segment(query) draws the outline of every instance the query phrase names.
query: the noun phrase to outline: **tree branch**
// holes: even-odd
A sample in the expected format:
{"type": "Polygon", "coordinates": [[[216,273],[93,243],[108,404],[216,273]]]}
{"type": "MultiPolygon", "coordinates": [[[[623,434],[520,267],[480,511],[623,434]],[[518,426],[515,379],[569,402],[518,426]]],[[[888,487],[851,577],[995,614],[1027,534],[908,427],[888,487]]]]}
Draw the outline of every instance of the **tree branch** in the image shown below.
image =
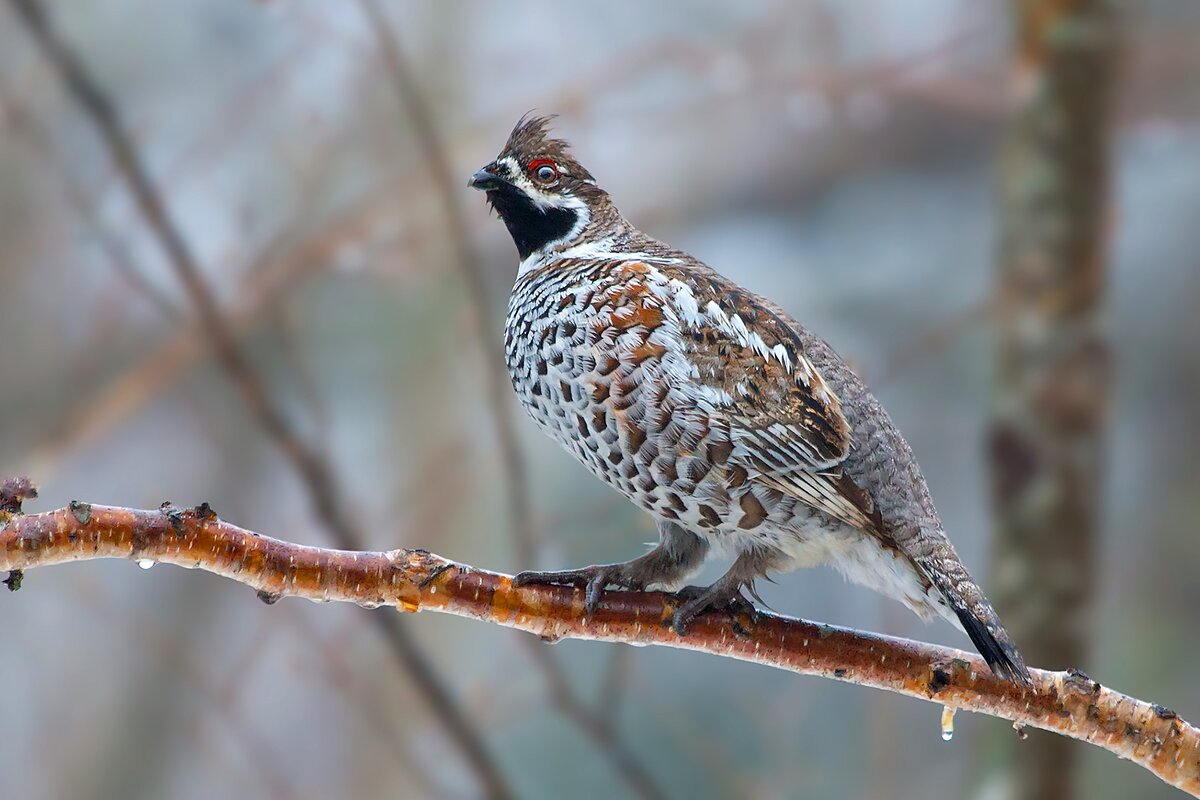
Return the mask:
{"type": "Polygon", "coordinates": [[[209,571],[250,586],[268,604],[287,596],[453,614],[534,633],[547,641],[574,638],[689,649],[880,689],[1004,719],[1086,741],[1135,762],[1175,787],[1200,797],[1200,731],[1169,710],[1107,689],[1082,673],[1033,670],[1033,691],[997,679],[977,656],[957,650],[767,614],[756,620],[710,612],[697,619],[685,636],[675,635],[669,624],[677,598],[660,592],[607,592],[595,615],[586,615],[581,592],[565,587],[539,586],[514,587],[508,576],[476,569],[421,550],[347,551],[296,545],[249,531],[220,520],[206,504],[192,509],[141,510],[73,502],[63,509],[27,516],[20,513],[20,499],[33,495],[27,481],[8,481],[0,494],[0,570],[11,570],[9,588],[18,588],[24,569],[102,557],[147,560],[209,571]]]}

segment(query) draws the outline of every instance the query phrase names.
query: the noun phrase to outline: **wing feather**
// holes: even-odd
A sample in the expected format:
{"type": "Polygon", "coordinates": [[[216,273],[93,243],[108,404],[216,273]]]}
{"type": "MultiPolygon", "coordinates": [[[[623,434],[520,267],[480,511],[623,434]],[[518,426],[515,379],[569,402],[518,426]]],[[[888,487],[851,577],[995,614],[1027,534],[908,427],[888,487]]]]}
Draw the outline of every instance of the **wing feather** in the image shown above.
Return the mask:
{"type": "Polygon", "coordinates": [[[839,466],[849,453],[851,431],[837,398],[805,355],[802,343],[791,323],[775,312],[769,303],[715,276],[704,283],[673,276],[666,295],[677,307],[683,353],[690,367],[675,380],[690,383],[692,392],[703,399],[704,410],[729,428],[733,449],[731,460],[745,467],[751,480],[793,497],[853,527],[869,531],[878,529],[871,499],[842,475],[839,466]],[[715,396],[723,399],[719,404],[710,399],[715,396]]]}

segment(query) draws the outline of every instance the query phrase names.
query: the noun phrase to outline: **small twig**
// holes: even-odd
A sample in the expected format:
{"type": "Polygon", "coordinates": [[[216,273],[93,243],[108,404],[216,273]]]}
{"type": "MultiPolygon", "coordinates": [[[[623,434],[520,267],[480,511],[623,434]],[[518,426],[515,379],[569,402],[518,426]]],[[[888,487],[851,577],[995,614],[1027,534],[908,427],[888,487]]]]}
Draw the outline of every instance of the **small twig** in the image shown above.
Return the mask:
{"type": "Polygon", "coordinates": [[[242,529],[196,509],[177,512],[79,504],[28,517],[12,511],[0,532],[0,570],[27,570],[52,564],[100,558],[145,559],[218,573],[272,597],[296,596],[313,600],[350,602],[369,607],[386,605],[410,612],[422,610],[442,612],[530,632],[546,640],[573,638],[689,649],[884,690],[1000,718],[1086,741],[1139,764],[1170,784],[1200,798],[1200,731],[1169,709],[1109,690],[1078,671],[1054,672],[1032,669],[1032,690],[997,679],[978,656],[958,650],[767,614],[754,622],[711,611],[695,621],[685,636],[676,635],[669,623],[678,599],[659,592],[608,592],[593,616],[586,613],[582,592],[568,587],[536,586],[514,587],[509,577],[459,564],[421,550],[351,552],[296,545],[242,529]]]}

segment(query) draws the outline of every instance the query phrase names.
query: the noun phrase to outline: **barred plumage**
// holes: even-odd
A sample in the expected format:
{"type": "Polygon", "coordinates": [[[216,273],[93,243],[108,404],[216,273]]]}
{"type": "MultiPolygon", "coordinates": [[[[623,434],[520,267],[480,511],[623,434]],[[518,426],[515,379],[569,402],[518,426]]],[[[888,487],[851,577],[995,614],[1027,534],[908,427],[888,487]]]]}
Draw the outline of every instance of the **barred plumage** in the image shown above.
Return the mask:
{"type": "Polygon", "coordinates": [[[766,573],[827,562],[849,578],[900,600],[922,616],[940,615],[963,627],[997,674],[1023,683],[1029,676],[1015,647],[947,539],[911,450],[873,396],[830,347],[766,299],[743,290],[691,256],[654,240],[627,223],[562,141],[548,138],[545,117],[521,120],[499,158],[472,178],[507,224],[522,259],[506,318],[505,354],[515,390],[532,418],[587,468],[656,518],[663,539],[658,548],[631,562],[556,573],[524,573],[520,579],[585,583],[591,605],[608,586],[678,588],[700,564],[712,544],[738,555],[728,574],[684,604],[675,620],[678,630],[709,606],[741,601],[741,592],[766,573]]]}

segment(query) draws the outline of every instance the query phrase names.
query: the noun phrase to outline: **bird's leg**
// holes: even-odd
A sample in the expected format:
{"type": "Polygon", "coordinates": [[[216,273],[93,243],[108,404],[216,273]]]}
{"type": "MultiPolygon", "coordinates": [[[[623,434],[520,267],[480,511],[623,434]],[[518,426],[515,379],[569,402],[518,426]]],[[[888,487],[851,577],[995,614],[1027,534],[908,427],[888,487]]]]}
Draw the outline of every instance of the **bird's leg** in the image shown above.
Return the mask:
{"type": "Polygon", "coordinates": [[[702,564],[708,549],[707,541],[671,522],[659,521],[660,542],[656,547],[639,557],[623,563],[589,566],[574,570],[537,572],[527,571],[520,573],[513,578],[514,585],[543,584],[582,586],[586,589],[586,606],[589,613],[594,613],[605,590],[610,586],[633,590],[643,590],[653,587],[671,590],[677,587],[702,564]]]}
{"type": "Polygon", "coordinates": [[[741,553],[727,572],[708,587],[687,586],[677,593],[683,601],[674,614],[672,625],[677,634],[684,635],[687,626],[698,616],[708,609],[725,610],[737,615],[746,614],[753,624],[757,619],[758,611],[754,604],[741,593],[745,590],[761,602],[755,590],[754,583],[759,578],[767,576],[768,572],[782,568],[786,559],[779,551],[773,549],[755,548],[741,553]]]}

